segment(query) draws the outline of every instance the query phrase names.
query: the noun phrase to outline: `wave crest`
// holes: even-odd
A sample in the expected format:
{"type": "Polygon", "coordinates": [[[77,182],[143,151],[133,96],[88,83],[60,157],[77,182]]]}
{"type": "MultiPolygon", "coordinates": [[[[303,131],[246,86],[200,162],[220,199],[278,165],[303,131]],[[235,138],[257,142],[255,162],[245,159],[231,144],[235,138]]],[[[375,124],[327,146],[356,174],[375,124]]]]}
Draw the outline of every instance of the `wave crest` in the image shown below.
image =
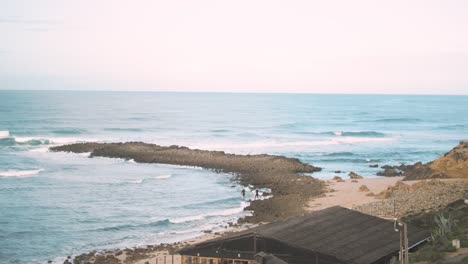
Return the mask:
{"type": "MultiPolygon", "coordinates": [[[[1,135],[7,135],[7,133],[0,134],[0,142],[0,146],[36,146],[43,145],[62,144],[66,144],[82,142],[96,141],[96,139],[90,139],[70,137],[13,137],[9,135],[3,138],[1,135]]],[[[4,130],[0,132],[5,132],[4,130]]]]}
{"type": "Polygon", "coordinates": [[[151,177],[138,179],[136,180],[132,180],[126,181],[126,183],[141,184],[149,180],[161,180],[168,179],[173,176],[170,174],[166,175],[163,175],[151,177]]]}
{"type": "Polygon", "coordinates": [[[171,219],[168,221],[174,224],[179,224],[189,222],[198,221],[203,220],[209,217],[223,216],[227,216],[239,214],[243,212],[246,207],[250,205],[250,203],[248,202],[241,202],[240,206],[237,208],[233,208],[216,211],[197,215],[190,216],[171,219]]]}
{"type": "Polygon", "coordinates": [[[334,136],[353,137],[385,137],[385,134],[380,132],[372,131],[326,131],[328,132],[323,132],[319,134],[326,135],[334,136]]]}
{"type": "Polygon", "coordinates": [[[35,170],[14,170],[0,171],[0,177],[27,177],[35,175],[39,173],[45,169],[37,169],[35,170]]]}

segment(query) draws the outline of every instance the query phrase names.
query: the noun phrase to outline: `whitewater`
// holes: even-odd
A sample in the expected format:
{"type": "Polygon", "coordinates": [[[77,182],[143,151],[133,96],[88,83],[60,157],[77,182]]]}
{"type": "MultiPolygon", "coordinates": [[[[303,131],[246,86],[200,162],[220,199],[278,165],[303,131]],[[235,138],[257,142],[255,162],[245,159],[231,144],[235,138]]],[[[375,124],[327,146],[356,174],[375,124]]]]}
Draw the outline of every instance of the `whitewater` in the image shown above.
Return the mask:
{"type": "Polygon", "coordinates": [[[311,175],[324,180],[333,177],[336,170],[353,171],[368,177],[374,177],[379,170],[368,166],[430,161],[448,151],[460,141],[468,139],[468,96],[309,95],[275,94],[171,93],[105,92],[0,91],[0,263],[43,263],[96,249],[107,249],[176,241],[197,236],[205,230],[223,230],[228,224],[250,213],[245,210],[256,189],[247,185],[247,199],[242,199],[240,192],[244,187],[232,181],[233,175],[220,173],[193,167],[152,164],[139,164],[132,160],[101,158],[89,158],[89,154],[55,153],[48,151],[49,147],[68,143],[98,141],[107,142],[142,141],[166,146],[181,145],[193,148],[224,151],[229,153],[250,154],[266,153],[294,157],[324,169],[311,175]]]}

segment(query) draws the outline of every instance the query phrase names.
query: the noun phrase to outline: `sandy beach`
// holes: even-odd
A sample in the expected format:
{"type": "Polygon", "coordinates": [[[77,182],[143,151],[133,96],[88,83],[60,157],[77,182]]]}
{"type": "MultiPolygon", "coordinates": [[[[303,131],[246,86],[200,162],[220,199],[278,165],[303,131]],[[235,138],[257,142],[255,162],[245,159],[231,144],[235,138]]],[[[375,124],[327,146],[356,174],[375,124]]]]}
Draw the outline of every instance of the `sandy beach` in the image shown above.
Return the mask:
{"type": "Polygon", "coordinates": [[[342,182],[340,182],[333,180],[328,180],[327,183],[329,192],[323,197],[313,199],[307,203],[307,211],[313,211],[320,210],[334,206],[341,206],[347,208],[351,208],[379,200],[372,196],[367,195],[371,192],[375,194],[379,193],[387,189],[388,187],[393,186],[399,181],[400,181],[405,177],[375,177],[371,178],[366,178],[357,180],[347,179],[342,182]],[[369,191],[363,192],[358,189],[363,185],[368,187],[369,191]]]}

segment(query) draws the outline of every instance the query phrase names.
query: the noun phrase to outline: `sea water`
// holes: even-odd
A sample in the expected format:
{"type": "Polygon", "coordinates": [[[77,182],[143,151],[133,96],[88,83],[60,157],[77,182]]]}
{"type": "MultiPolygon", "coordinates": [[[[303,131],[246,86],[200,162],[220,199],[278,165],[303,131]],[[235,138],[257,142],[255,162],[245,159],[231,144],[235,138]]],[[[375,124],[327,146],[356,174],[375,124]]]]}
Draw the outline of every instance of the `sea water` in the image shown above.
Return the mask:
{"type": "Polygon", "coordinates": [[[219,230],[248,213],[242,210],[249,203],[240,196],[241,187],[230,180],[234,175],[217,173],[199,168],[156,164],[139,164],[129,160],[101,158],[88,158],[88,154],[52,153],[47,150],[51,146],[75,142],[97,141],[104,142],[140,141],[165,145],[181,145],[195,148],[243,154],[263,153],[285,155],[324,168],[311,176],[323,179],[332,178],[337,170],[357,173],[373,178],[380,169],[368,167],[373,164],[384,165],[430,161],[450,150],[460,141],[468,139],[468,96],[354,95],[268,94],[117,92],[4,91],[0,91],[0,263],[43,263],[50,259],[58,261],[64,256],[83,253],[95,249],[105,249],[175,241],[196,236],[207,230],[219,230]]]}

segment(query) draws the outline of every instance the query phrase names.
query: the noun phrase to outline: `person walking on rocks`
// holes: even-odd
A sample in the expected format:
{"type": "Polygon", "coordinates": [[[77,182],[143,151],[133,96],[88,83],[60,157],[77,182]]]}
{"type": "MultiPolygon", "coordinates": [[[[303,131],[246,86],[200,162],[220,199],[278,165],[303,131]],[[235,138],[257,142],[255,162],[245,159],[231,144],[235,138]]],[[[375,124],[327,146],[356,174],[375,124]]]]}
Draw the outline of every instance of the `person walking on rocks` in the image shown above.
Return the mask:
{"type": "Polygon", "coordinates": [[[245,189],[242,189],[241,193],[244,199],[245,199],[245,189]]]}
{"type": "Polygon", "coordinates": [[[259,198],[259,192],[257,188],[255,194],[255,199],[259,198]]]}

